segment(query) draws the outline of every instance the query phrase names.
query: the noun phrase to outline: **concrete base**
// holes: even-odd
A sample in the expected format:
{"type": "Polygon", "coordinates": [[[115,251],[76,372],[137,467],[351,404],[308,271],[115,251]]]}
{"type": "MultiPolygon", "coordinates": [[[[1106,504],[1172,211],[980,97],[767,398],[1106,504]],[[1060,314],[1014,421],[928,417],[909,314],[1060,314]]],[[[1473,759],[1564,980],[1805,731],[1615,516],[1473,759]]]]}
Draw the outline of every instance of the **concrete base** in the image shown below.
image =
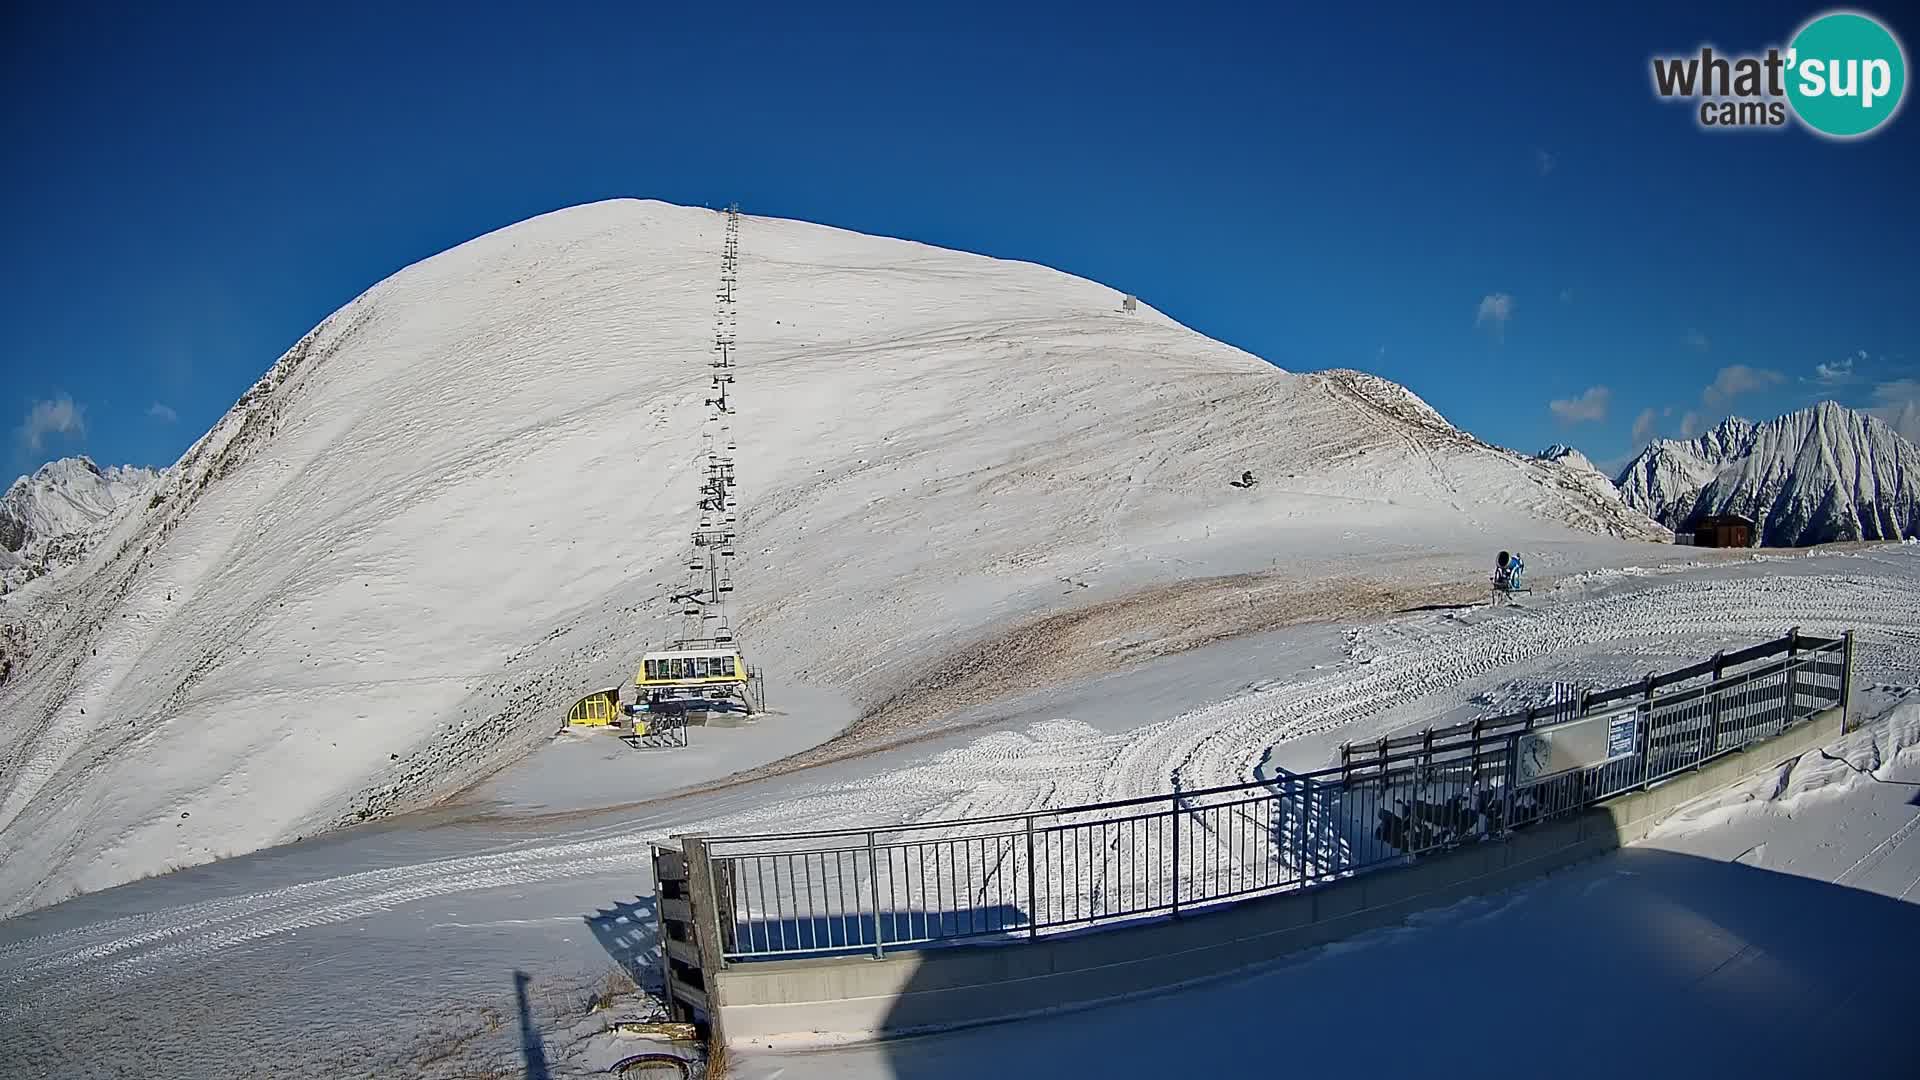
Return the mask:
{"type": "Polygon", "coordinates": [[[1643,838],[1662,819],[1685,802],[1800,756],[1842,734],[1842,709],[1832,709],[1762,744],[1731,754],[1645,791],[1622,795],[1577,817],[1523,828],[1506,841],[1476,845],[1311,888],[1147,923],[1074,934],[888,954],[883,960],[864,956],[732,964],[710,975],[720,1029],[728,1042],[852,1041],[983,1023],[1095,1004],[1243,971],[1297,951],[1402,921],[1412,913],[1503,889],[1643,838]]]}

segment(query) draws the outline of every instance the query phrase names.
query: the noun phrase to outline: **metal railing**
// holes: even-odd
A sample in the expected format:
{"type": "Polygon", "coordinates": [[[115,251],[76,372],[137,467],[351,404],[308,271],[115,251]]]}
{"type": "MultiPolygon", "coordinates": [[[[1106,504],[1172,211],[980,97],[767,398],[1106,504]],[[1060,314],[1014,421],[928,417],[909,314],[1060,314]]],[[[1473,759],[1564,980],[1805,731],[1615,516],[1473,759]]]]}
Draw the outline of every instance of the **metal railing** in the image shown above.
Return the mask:
{"type": "Polygon", "coordinates": [[[977,939],[1031,936],[1185,911],[1328,881],[1469,842],[1500,838],[1515,828],[1582,810],[1613,795],[1644,787],[1761,740],[1846,699],[1852,640],[1807,638],[1796,634],[1554,707],[1342,749],[1341,766],[1250,783],[1026,813],[865,829],[684,838],[704,848],[722,956],[730,960],[871,951],[977,939]],[[1603,760],[1547,774],[1530,771],[1529,760],[1581,726],[1607,744],[1603,760]]]}

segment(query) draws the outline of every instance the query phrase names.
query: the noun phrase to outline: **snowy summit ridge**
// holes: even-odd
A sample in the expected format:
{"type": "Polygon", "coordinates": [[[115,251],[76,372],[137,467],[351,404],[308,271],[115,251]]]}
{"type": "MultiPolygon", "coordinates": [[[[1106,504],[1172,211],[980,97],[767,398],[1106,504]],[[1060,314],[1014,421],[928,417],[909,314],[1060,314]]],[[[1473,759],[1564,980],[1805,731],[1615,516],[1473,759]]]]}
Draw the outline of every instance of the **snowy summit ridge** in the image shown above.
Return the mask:
{"type": "Polygon", "coordinates": [[[1584,453],[1568,445],[1555,443],[1541,452],[1537,457],[1542,460],[1557,463],[1572,469],[1595,473],[1599,471],[1584,453]]]}
{"type": "Polygon", "coordinates": [[[1677,531],[1688,531],[1708,515],[1737,514],[1754,520],[1761,545],[1798,546],[1837,541],[1899,539],[1920,534],[1920,449],[1879,418],[1826,401],[1761,424],[1732,417],[1695,440],[1657,440],[1625,467],[1617,482],[1626,502],[1677,531]]]}

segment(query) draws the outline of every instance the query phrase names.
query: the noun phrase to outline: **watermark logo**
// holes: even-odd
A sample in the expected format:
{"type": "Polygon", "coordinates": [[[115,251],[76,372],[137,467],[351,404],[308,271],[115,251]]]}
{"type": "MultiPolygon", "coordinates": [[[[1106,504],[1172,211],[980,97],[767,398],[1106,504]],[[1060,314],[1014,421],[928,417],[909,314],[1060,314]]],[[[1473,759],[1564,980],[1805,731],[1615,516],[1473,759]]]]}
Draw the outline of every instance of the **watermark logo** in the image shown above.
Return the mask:
{"type": "Polygon", "coordinates": [[[1702,128],[1782,128],[1793,118],[1821,136],[1844,139],[1867,135],[1883,127],[1901,107],[1908,67],[1902,45],[1887,26],[1871,16],[1851,11],[1832,11],[1811,19],[1796,32],[1786,48],[1770,47],[1763,54],[1723,55],[1706,46],[1694,55],[1652,58],[1653,88],[1660,99],[1697,99],[1696,120],[1702,128]]]}

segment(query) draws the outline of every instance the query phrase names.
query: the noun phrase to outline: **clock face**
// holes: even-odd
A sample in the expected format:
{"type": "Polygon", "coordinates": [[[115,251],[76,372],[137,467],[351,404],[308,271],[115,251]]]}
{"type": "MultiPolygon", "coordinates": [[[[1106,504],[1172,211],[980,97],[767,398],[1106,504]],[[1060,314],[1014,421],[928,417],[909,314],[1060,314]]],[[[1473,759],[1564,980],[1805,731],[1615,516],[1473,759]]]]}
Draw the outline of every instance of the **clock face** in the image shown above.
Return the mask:
{"type": "Polygon", "coordinates": [[[1520,755],[1521,773],[1528,776],[1537,776],[1543,774],[1547,768],[1551,756],[1549,747],[1544,739],[1535,738],[1526,740],[1521,747],[1520,755]]]}

